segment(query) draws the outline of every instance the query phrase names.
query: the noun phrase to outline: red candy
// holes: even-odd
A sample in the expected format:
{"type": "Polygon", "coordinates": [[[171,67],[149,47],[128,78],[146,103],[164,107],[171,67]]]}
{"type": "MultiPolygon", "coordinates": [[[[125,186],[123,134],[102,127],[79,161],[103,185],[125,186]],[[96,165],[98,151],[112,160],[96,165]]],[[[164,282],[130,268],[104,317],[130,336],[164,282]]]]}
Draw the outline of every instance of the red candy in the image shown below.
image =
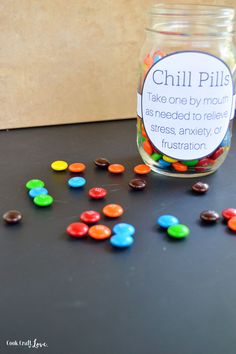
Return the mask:
{"type": "Polygon", "coordinates": [[[89,196],[94,199],[100,199],[104,198],[107,194],[107,190],[103,188],[97,187],[90,189],[89,192],[89,196]]]}
{"type": "Polygon", "coordinates": [[[78,222],[77,222],[69,225],[66,230],[69,236],[74,237],[75,237],[79,238],[84,236],[87,235],[89,228],[86,224],[78,222]]]}
{"type": "Polygon", "coordinates": [[[232,208],[226,208],[228,209],[225,209],[222,211],[222,215],[225,220],[227,220],[231,219],[231,218],[236,216],[236,209],[232,208]]]}
{"type": "Polygon", "coordinates": [[[92,210],[89,210],[84,212],[80,215],[80,219],[85,223],[88,224],[92,224],[98,222],[101,218],[101,217],[100,213],[92,210]]]}
{"type": "Polygon", "coordinates": [[[204,172],[209,168],[211,168],[215,161],[209,158],[204,158],[200,160],[195,167],[195,170],[199,172],[204,172]]]}
{"type": "Polygon", "coordinates": [[[210,157],[212,160],[215,160],[224,153],[224,149],[225,148],[221,147],[217,149],[210,157]]]}

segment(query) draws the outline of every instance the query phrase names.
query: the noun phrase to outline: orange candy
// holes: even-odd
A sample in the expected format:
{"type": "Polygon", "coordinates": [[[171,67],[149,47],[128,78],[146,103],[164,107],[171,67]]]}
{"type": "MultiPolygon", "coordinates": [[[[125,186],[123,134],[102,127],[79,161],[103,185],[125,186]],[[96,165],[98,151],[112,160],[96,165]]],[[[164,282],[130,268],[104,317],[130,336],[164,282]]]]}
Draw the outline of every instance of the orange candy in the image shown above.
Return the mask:
{"type": "Polygon", "coordinates": [[[142,136],[146,138],[147,138],[147,135],[145,130],[143,126],[142,127],[142,136]]]}
{"type": "Polygon", "coordinates": [[[124,172],[125,171],[125,167],[121,164],[110,164],[108,168],[109,172],[116,174],[119,174],[124,172]]]}
{"type": "Polygon", "coordinates": [[[111,218],[116,218],[122,215],[124,211],[122,207],[120,205],[116,204],[109,204],[105,206],[102,211],[103,211],[104,215],[111,218]]]}
{"type": "Polygon", "coordinates": [[[104,225],[100,224],[96,225],[95,225],[89,228],[88,235],[92,238],[98,240],[103,240],[109,238],[111,235],[111,229],[104,225]]]}
{"type": "Polygon", "coordinates": [[[151,169],[150,167],[144,164],[138,164],[140,165],[136,165],[134,168],[134,172],[137,174],[144,175],[150,173],[151,169]]]}
{"type": "Polygon", "coordinates": [[[188,166],[185,165],[179,162],[176,162],[172,164],[173,167],[176,171],[181,172],[186,172],[188,170],[188,166]]]}
{"type": "Polygon", "coordinates": [[[77,173],[83,172],[86,168],[85,164],[81,163],[73,163],[71,164],[70,164],[68,168],[70,172],[77,173]]]}
{"type": "Polygon", "coordinates": [[[231,220],[230,218],[227,224],[230,230],[235,231],[236,231],[236,217],[232,217],[231,220]]]}
{"type": "Polygon", "coordinates": [[[151,155],[153,151],[153,149],[151,145],[148,141],[144,141],[143,144],[143,148],[146,152],[147,154],[151,155]]]}

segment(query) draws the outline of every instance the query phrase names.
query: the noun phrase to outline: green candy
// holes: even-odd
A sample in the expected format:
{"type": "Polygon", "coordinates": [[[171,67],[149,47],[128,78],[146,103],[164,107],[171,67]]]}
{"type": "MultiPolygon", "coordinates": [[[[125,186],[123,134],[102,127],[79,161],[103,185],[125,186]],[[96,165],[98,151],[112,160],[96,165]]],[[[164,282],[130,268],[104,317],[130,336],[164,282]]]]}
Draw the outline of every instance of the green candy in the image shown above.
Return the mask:
{"type": "Polygon", "coordinates": [[[48,195],[38,195],[40,196],[36,196],[33,201],[34,201],[34,204],[38,206],[43,207],[50,206],[53,202],[54,200],[52,196],[48,195]]]}
{"type": "Polygon", "coordinates": [[[196,164],[200,161],[198,160],[193,160],[189,161],[181,161],[182,163],[183,164],[190,167],[193,166],[198,165],[196,164]]]}
{"type": "Polygon", "coordinates": [[[142,136],[142,142],[146,141],[146,138],[142,136]]]}
{"type": "Polygon", "coordinates": [[[158,153],[154,152],[151,156],[151,158],[155,161],[157,161],[161,159],[162,157],[162,155],[158,153]]]}
{"type": "Polygon", "coordinates": [[[36,179],[31,179],[33,180],[29,180],[26,184],[26,188],[30,190],[31,189],[36,188],[40,188],[45,186],[44,182],[42,180],[36,179]]]}
{"type": "Polygon", "coordinates": [[[180,239],[184,238],[188,236],[190,232],[190,230],[186,225],[182,224],[171,225],[167,230],[167,232],[169,236],[175,238],[180,239]]]}

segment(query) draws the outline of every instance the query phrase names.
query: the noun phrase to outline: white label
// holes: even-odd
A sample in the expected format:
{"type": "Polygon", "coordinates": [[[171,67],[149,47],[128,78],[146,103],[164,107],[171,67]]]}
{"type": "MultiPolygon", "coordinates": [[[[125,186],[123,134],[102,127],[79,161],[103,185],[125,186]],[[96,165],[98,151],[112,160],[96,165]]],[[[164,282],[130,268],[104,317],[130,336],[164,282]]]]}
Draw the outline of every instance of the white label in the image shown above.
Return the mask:
{"type": "Polygon", "coordinates": [[[177,159],[184,160],[197,159],[208,155],[214,151],[221,143],[227,131],[230,120],[234,113],[233,86],[233,82],[231,72],[225,63],[216,57],[206,53],[198,52],[177,52],[165,57],[153,65],[146,76],[143,87],[141,102],[142,117],[145,129],[149,139],[156,148],[164,154],[177,159]]]}

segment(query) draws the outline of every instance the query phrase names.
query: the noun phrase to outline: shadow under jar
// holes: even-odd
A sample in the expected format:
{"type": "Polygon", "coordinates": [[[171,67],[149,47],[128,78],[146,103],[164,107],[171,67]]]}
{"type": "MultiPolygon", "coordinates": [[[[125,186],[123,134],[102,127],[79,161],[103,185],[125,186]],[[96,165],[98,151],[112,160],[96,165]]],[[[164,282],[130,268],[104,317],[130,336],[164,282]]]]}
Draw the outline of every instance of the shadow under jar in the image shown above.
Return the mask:
{"type": "Polygon", "coordinates": [[[139,151],[145,163],[150,166],[153,171],[166,175],[180,177],[193,177],[206,175],[215,171],[223,162],[227,155],[230,148],[232,131],[232,124],[235,111],[236,56],[234,42],[235,9],[216,6],[193,5],[157,4],[152,7],[148,14],[148,25],[146,29],[146,39],[140,54],[138,91],[137,98],[137,142],[139,151]]]}

